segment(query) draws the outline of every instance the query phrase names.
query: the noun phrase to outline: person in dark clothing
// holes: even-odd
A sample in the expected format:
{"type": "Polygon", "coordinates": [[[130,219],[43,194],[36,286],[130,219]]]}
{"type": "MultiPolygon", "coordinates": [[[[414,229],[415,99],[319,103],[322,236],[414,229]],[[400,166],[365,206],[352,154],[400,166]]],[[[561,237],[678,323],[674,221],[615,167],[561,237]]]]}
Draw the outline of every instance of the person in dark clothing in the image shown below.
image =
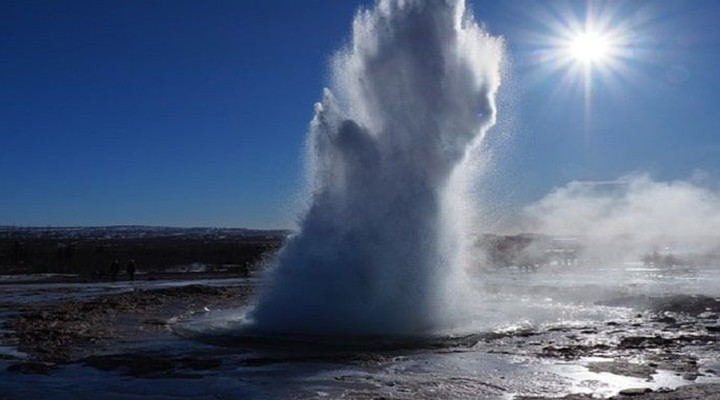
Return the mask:
{"type": "Polygon", "coordinates": [[[13,263],[16,265],[20,265],[23,260],[23,247],[22,245],[19,241],[15,240],[13,246],[12,250],[13,258],[13,263]]]}
{"type": "Polygon", "coordinates": [[[116,280],[120,270],[120,263],[118,259],[114,259],[111,264],[110,268],[110,272],[112,280],[116,280]]]}
{"type": "Polygon", "coordinates": [[[130,280],[134,281],[134,275],[136,271],[136,265],[135,261],[131,259],[128,263],[126,269],[127,273],[129,276],[130,280]]]}

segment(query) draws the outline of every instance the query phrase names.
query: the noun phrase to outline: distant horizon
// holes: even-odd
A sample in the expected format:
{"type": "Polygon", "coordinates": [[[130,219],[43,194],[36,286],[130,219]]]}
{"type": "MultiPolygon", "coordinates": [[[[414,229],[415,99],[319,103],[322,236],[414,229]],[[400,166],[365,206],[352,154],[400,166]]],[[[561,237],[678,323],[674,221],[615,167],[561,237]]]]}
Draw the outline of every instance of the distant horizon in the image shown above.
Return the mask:
{"type": "Polygon", "coordinates": [[[72,229],[95,228],[156,228],[179,229],[214,229],[237,230],[260,231],[293,231],[293,229],[285,228],[256,228],[244,226],[184,226],[162,225],[134,224],[121,224],[99,225],[26,225],[4,224],[0,224],[0,230],[9,229],[72,229]]]}
{"type": "MultiPolygon", "coordinates": [[[[55,229],[92,229],[115,228],[133,228],[166,229],[191,230],[200,229],[235,230],[267,232],[297,232],[297,229],[267,228],[232,227],[224,226],[178,226],[156,225],[139,225],[135,224],[125,225],[79,225],[57,226],[31,226],[9,225],[0,224],[0,232],[15,229],[28,229],[32,230],[55,229]]],[[[527,235],[550,236],[556,238],[576,239],[586,237],[603,237],[594,233],[557,233],[545,232],[538,230],[515,230],[513,231],[479,231],[470,233],[473,236],[492,235],[503,236],[520,236],[527,235]]],[[[675,235],[662,235],[662,237],[673,238],[689,238],[720,239],[720,232],[715,234],[675,235]]],[[[607,234],[608,237],[613,236],[634,235],[630,232],[626,232],[621,234],[607,234]]]]}

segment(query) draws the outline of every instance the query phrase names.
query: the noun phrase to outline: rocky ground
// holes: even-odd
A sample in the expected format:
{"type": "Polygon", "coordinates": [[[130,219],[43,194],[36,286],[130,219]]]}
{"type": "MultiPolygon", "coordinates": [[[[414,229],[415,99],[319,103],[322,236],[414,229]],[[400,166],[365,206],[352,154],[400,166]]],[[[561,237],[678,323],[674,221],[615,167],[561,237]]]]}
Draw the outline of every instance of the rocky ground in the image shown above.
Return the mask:
{"type": "MultiPolygon", "coordinates": [[[[7,322],[1,340],[2,344],[15,346],[20,351],[30,355],[30,360],[18,361],[7,367],[11,371],[25,373],[49,373],[59,365],[82,361],[99,367],[118,362],[117,354],[132,349],[133,344],[170,334],[169,324],[173,319],[204,310],[235,306],[248,300],[252,290],[245,287],[214,287],[195,285],[171,288],[129,291],[125,293],[99,296],[91,299],[33,303],[25,305],[0,305],[0,310],[11,310],[18,313],[7,322]],[[98,360],[109,360],[104,365],[98,360]]],[[[127,359],[128,364],[146,365],[145,369],[159,366],[157,361],[127,359]]]]}
{"type": "MultiPolygon", "coordinates": [[[[720,300],[705,296],[676,295],[660,297],[639,296],[619,298],[603,303],[608,306],[632,307],[637,310],[633,318],[609,321],[585,326],[552,326],[470,336],[443,343],[460,348],[473,347],[485,352],[505,354],[513,357],[554,362],[597,360],[585,363],[590,371],[642,378],[650,384],[658,370],[670,371],[689,382],[699,383],[674,390],[640,387],[627,389],[611,399],[633,398],[647,400],[694,399],[720,399],[720,384],[698,382],[712,381],[720,375],[720,300]]],[[[199,356],[144,353],[133,346],[148,339],[171,336],[170,323],[174,319],[205,310],[237,306],[247,302],[254,289],[243,287],[214,287],[191,285],[183,287],[134,291],[85,299],[34,303],[26,305],[0,305],[0,311],[16,313],[7,320],[1,342],[30,355],[29,359],[16,359],[5,355],[10,373],[39,374],[53,374],[55,369],[64,364],[79,363],[101,370],[119,370],[128,375],[138,377],[188,377],[187,371],[214,370],[224,362],[221,356],[205,354],[199,356]]],[[[594,397],[579,394],[566,396],[564,400],[586,400],[594,397]]],[[[517,397],[518,400],[539,400],[543,397],[517,397]]]]}
{"type": "MultiPolygon", "coordinates": [[[[720,310],[720,300],[702,295],[676,295],[661,297],[637,296],[614,299],[603,304],[613,306],[635,307],[639,312],[630,320],[608,321],[601,325],[578,327],[554,326],[545,331],[533,331],[521,332],[501,339],[491,351],[523,356],[532,356],[549,359],[572,360],[595,357],[603,360],[586,364],[591,372],[607,372],[618,375],[642,378],[649,383],[653,381],[653,375],[660,369],[670,371],[688,381],[695,381],[702,378],[712,379],[719,376],[720,334],[719,316],[720,310]]],[[[654,391],[647,387],[627,388],[611,399],[635,398],[645,400],[720,399],[720,383],[687,385],[676,390],[662,388],[654,391]]],[[[561,398],[567,400],[579,400],[596,398],[590,395],[577,394],[561,398]]],[[[540,400],[544,397],[518,397],[517,400],[540,400]]]]}
{"type": "MultiPolygon", "coordinates": [[[[630,399],[637,400],[716,400],[720,399],[720,385],[716,384],[698,384],[696,385],[690,385],[681,387],[675,390],[663,390],[653,391],[649,389],[640,388],[623,390],[616,396],[611,397],[609,400],[626,400],[630,399]]],[[[597,398],[587,394],[574,394],[559,398],[555,398],[555,400],[588,400],[597,398]]],[[[548,400],[548,398],[542,397],[517,397],[516,400],[548,400]]]]}

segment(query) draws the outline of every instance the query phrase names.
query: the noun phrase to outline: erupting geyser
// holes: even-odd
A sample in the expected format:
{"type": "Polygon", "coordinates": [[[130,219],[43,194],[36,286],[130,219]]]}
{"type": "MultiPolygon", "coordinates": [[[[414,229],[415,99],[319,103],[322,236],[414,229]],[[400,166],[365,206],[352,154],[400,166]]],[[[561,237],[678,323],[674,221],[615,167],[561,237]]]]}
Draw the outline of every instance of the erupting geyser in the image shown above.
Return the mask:
{"type": "Polygon", "coordinates": [[[478,143],[495,121],[495,95],[500,83],[499,73],[502,56],[502,41],[485,33],[465,9],[465,0],[379,0],[372,9],[358,11],[354,19],[351,43],[333,57],[331,89],[325,89],[322,101],[316,104],[308,140],[311,174],[312,198],[297,235],[292,237],[278,256],[251,316],[256,331],[274,334],[422,334],[447,329],[466,305],[463,274],[467,261],[463,208],[463,173],[468,151],[478,143]]]}

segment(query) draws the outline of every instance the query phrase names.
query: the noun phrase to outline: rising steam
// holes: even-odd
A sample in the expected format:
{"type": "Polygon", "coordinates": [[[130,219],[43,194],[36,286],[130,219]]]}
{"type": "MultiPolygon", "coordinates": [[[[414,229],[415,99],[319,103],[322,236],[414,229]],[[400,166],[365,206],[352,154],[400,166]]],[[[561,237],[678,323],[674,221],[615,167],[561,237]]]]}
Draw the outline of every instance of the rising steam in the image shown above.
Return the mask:
{"type": "Polygon", "coordinates": [[[331,89],[324,89],[322,101],[316,104],[308,140],[312,193],[309,207],[301,221],[300,232],[290,240],[278,256],[251,317],[258,331],[269,333],[330,334],[404,334],[434,331],[447,327],[449,317],[460,313],[467,256],[466,231],[459,211],[464,209],[462,176],[468,152],[495,122],[495,95],[499,85],[503,43],[482,30],[466,10],[464,0],[378,0],[373,8],[360,10],[354,18],[351,43],[333,57],[331,89]]]}
{"type": "Polygon", "coordinates": [[[585,239],[591,258],[620,259],[637,259],[644,253],[652,251],[665,251],[705,253],[714,251],[720,244],[720,192],[692,180],[663,182],[654,180],[646,174],[635,173],[612,182],[573,182],[552,192],[544,198],[526,209],[536,231],[555,235],[580,236],[585,239]]]}

